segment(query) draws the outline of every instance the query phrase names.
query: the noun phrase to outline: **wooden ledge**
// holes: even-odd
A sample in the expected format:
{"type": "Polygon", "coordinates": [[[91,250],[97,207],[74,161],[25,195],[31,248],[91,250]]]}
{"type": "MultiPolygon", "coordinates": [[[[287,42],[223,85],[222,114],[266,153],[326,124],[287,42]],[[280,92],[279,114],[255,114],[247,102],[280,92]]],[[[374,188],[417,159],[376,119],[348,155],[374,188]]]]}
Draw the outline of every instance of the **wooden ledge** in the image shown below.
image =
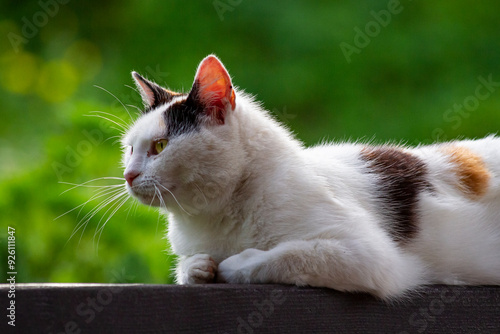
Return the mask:
{"type": "Polygon", "coordinates": [[[397,302],[385,303],[365,294],[349,294],[327,289],[308,288],[280,285],[229,285],[223,284],[188,286],[129,284],[15,284],[15,332],[8,324],[9,293],[10,285],[0,284],[0,297],[2,311],[0,333],[140,333],[371,333],[500,333],[500,287],[482,286],[467,287],[459,286],[426,286],[413,296],[397,302]]]}

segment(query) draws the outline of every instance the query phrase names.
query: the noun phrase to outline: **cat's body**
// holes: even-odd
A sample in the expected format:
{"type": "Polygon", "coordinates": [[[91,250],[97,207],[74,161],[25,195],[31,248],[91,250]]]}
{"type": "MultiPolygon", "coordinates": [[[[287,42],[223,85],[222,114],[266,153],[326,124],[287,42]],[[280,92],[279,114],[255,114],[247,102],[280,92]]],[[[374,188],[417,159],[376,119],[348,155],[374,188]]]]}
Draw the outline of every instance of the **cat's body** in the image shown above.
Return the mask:
{"type": "Polygon", "coordinates": [[[168,235],[173,252],[181,257],[176,276],[180,283],[202,283],[216,280],[235,283],[282,283],[328,287],[345,291],[365,291],[384,298],[397,296],[424,283],[475,284],[500,284],[500,139],[492,136],[481,140],[455,142],[415,148],[353,144],[324,145],[306,148],[246,95],[233,90],[228,74],[216,58],[210,55],[199,66],[190,94],[179,94],[164,90],[136,74],[134,76],[148,107],[147,113],[135,124],[124,139],[124,144],[134,148],[125,152],[126,177],[129,191],[145,204],[165,205],[170,213],[168,235]]]}

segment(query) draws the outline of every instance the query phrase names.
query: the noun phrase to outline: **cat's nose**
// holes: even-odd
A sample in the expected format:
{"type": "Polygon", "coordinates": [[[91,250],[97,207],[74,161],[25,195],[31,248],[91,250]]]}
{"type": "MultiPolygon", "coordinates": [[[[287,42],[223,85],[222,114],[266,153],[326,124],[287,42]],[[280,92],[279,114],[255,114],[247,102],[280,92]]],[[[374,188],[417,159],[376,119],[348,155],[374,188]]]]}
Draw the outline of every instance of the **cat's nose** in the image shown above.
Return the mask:
{"type": "Polygon", "coordinates": [[[125,171],[124,176],[127,182],[131,187],[133,182],[140,174],[140,172],[135,170],[127,170],[129,171],[125,171]]]}

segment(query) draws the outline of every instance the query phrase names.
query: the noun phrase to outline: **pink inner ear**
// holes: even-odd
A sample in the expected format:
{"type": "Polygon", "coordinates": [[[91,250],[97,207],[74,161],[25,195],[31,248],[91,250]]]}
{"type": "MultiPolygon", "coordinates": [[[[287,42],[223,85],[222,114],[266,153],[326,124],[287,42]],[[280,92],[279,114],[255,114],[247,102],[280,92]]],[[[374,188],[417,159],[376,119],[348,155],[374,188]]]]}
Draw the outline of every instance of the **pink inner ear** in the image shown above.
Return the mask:
{"type": "Polygon", "coordinates": [[[133,72],[133,77],[137,85],[140,86],[141,90],[141,94],[143,98],[148,105],[152,106],[155,102],[155,98],[154,93],[146,83],[144,82],[142,77],[135,72],[133,72]]]}
{"type": "Polygon", "coordinates": [[[228,103],[230,104],[233,110],[235,107],[235,95],[229,75],[220,61],[214,56],[208,56],[203,60],[198,69],[195,80],[199,85],[199,97],[211,111],[212,115],[220,121],[224,122],[226,108],[228,103]]]}

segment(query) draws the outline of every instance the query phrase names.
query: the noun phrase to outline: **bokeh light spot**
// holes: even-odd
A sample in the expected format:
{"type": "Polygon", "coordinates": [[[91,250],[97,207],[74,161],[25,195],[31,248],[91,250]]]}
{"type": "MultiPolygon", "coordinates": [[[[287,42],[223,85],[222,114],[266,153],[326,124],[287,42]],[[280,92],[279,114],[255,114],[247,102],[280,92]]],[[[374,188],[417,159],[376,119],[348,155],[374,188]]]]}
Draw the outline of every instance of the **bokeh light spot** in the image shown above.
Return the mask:
{"type": "Polygon", "coordinates": [[[21,94],[26,94],[30,92],[38,74],[38,61],[35,55],[25,52],[16,53],[12,52],[8,52],[2,55],[0,59],[0,67],[1,71],[0,76],[0,83],[4,89],[10,92],[21,94]]]}
{"type": "Polygon", "coordinates": [[[96,76],[100,72],[102,65],[102,59],[100,49],[94,44],[88,41],[84,40],[79,40],[74,43],[66,50],[65,55],[65,59],[71,63],[79,72],[80,76],[82,80],[90,80],[96,76]]]}
{"type": "Polygon", "coordinates": [[[0,50],[22,50],[25,44],[26,43],[18,42],[18,37],[21,41],[23,38],[22,34],[18,26],[14,21],[10,20],[4,20],[0,22],[0,36],[3,36],[0,39],[0,50]]]}
{"type": "Polygon", "coordinates": [[[40,97],[48,102],[54,103],[61,102],[69,98],[77,89],[79,82],[79,77],[78,72],[73,65],[66,61],[52,61],[43,65],[41,69],[37,87],[37,93],[40,97]]]}

